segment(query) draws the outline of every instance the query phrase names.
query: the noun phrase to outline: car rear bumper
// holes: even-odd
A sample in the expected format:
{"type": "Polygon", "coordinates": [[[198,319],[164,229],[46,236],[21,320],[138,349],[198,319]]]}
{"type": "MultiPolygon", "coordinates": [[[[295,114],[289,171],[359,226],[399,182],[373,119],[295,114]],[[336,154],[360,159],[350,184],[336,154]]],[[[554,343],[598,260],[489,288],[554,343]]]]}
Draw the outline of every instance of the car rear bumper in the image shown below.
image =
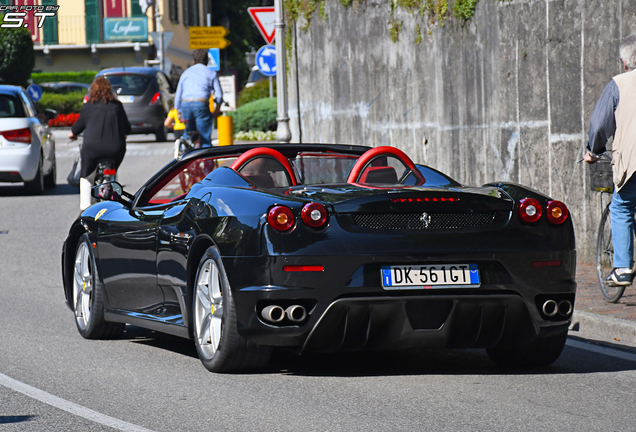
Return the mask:
{"type": "Polygon", "coordinates": [[[39,160],[39,150],[37,146],[31,145],[26,146],[22,144],[16,144],[15,146],[9,147],[0,147],[0,181],[5,182],[17,182],[30,181],[34,179],[36,174],[39,160]]]}
{"type": "Polygon", "coordinates": [[[130,123],[133,133],[153,133],[159,129],[165,120],[165,114],[161,104],[149,105],[143,108],[135,107],[127,107],[124,103],[124,107],[130,123]]]}
{"type": "MultiPolygon", "coordinates": [[[[395,257],[310,257],[306,256],[254,258],[253,268],[269,268],[271,283],[260,286],[241,286],[243,280],[258,279],[244,271],[240,275],[227,272],[236,306],[239,332],[249,340],[265,345],[293,347],[298,350],[325,351],[421,347],[478,348],[523,346],[535,339],[566,329],[571,320],[571,312],[548,317],[541,311],[544,301],[569,302],[573,310],[576,287],[574,279],[575,251],[552,252],[551,259],[563,262],[560,267],[532,267],[531,262],[545,260],[545,253],[511,253],[501,257],[481,256],[458,258],[430,259],[402,258],[401,262],[471,262],[480,265],[482,284],[477,288],[457,288],[398,290],[384,290],[381,285],[381,266],[395,262],[395,257]],[[302,305],[308,313],[306,320],[295,323],[286,318],[279,323],[266,322],[261,311],[272,304],[285,309],[294,305],[302,305]],[[324,272],[282,272],[283,265],[312,265],[324,264],[324,272]]],[[[244,262],[238,267],[245,269],[248,263],[244,262]]]]}

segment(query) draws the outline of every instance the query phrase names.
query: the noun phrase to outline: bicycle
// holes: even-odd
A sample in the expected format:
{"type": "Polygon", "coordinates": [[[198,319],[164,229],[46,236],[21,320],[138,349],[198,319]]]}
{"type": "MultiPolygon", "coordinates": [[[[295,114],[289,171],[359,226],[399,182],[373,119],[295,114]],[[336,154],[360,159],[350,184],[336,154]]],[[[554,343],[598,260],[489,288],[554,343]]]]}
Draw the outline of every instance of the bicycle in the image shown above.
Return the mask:
{"type": "Polygon", "coordinates": [[[611,196],[609,201],[603,208],[603,194],[607,193],[612,194],[614,187],[612,179],[611,159],[607,154],[603,154],[597,164],[600,163],[597,170],[592,172],[591,183],[592,190],[601,192],[601,205],[603,209],[597,233],[596,268],[601,293],[605,301],[609,303],[614,303],[618,302],[624,293],[626,286],[622,285],[618,285],[606,280],[613,269],[613,255],[614,253],[611,230],[611,216],[610,212],[611,196]]]}
{"type": "MultiPolygon", "coordinates": [[[[176,159],[184,154],[197,148],[200,146],[199,139],[199,132],[195,130],[191,132],[186,135],[180,137],[175,140],[174,154],[174,158],[176,159]]],[[[188,120],[181,120],[186,126],[186,131],[187,129],[188,120]]]]}

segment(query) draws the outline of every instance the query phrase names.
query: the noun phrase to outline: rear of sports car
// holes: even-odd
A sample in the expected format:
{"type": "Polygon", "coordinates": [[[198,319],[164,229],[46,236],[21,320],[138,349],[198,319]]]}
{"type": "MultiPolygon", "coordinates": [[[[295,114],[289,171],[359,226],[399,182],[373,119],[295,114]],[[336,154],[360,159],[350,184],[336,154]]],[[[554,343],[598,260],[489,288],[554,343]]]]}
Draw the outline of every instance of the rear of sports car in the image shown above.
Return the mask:
{"type": "Polygon", "coordinates": [[[413,347],[486,348],[493,359],[501,363],[547,364],[553,362],[561,352],[574,307],[576,285],[574,279],[576,258],[572,221],[564,204],[516,185],[478,188],[433,188],[415,187],[384,189],[347,185],[338,187],[305,187],[291,192],[294,198],[269,208],[263,234],[263,259],[228,273],[236,301],[239,332],[248,339],[263,345],[285,346],[300,351],[324,351],[375,349],[401,349],[413,347]]]}

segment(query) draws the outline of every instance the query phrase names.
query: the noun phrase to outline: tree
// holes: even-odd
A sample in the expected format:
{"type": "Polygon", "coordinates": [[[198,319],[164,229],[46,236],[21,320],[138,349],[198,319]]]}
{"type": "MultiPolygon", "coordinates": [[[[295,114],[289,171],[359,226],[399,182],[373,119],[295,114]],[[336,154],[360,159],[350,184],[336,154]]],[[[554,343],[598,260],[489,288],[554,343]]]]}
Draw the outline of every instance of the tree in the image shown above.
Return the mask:
{"type": "Polygon", "coordinates": [[[238,86],[246,79],[249,73],[249,67],[246,62],[245,53],[250,51],[251,46],[256,49],[265,44],[265,42],[251,18],[247,10],[248,7],[259,5],[259,2],[254,0],[215,0],[212,16],[212,25],[229,25],[230,34],[226,38],[231,41],[231,45],[220,52],[222,69],[225,69],[225,59],[227,59],[227,69],[235,69],[238,73],[238,86]]]}
{"type": "Polygon", "coordinates": [[[26,87],[32,71],[35,65],[35,57],[32,38],[30,33],[27,29],[21,28],[0,28],[0,83],[16,85],[26,87]]]}

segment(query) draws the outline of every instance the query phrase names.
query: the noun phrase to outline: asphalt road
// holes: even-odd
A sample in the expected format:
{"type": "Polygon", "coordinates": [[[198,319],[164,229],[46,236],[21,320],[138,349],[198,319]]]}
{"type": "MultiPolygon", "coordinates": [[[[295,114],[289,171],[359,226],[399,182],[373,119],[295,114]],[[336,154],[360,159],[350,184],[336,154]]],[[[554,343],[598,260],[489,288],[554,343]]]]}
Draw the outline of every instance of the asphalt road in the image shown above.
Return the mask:
{"type": "MultiPolygon", "coordinates": [[[[198,360],[193,345],[189,341],[129,326],[121,339],[110,341],[90,341],[82,339],[75,327],[73,316],[63,301],[59,253],[68,228],[79,212],[78,191],[66,185],[65,179],[77,151],[76,144],[65,145],[64,132],[57,132],[58,187],[39,197],[23,196],[21,186],[0,184],[0,431],[78,431],[135,430],[174,431],[198,430],[219,431],[367,431],[371,430],[502,431],[580,431],[635,430],[636,352],[628,348],[608,348],[571,337],[562,357],[550,368],[539,370],[504,370],[491,363],[483,351],[417,351],[385,354],[369,353],[298,357],[278,353],[270,368],[256,374],[217,375],[207,372],[198,360]]],[[[151,142],[151,136],[132,136],[118,177],[131,192],[171,159],[171,144],[151,142]]]]}

